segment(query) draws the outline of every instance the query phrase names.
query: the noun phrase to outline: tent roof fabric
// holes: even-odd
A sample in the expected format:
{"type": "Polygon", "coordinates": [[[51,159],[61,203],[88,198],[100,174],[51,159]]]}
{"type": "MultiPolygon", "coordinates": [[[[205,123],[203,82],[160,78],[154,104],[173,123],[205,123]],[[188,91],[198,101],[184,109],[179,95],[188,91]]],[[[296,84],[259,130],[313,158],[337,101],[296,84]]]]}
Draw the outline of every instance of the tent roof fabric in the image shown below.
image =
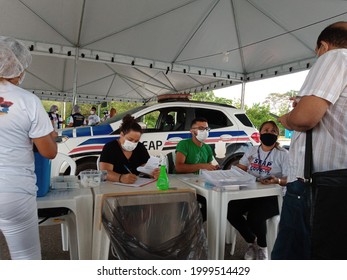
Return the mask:
{"type": "Polygon", "coordinates": [[[318,34],[328,25],[337,21],[346,20],[347,8],[347,0],[144,0],[1,0],[2,8],[0,12],[0,35],[14,37],[24,42],[32,51],[33,61],[28,71],[23,87],[46,99],[71,101],[73,89],[80,101],[98,102],[115,100],[138,101],[155,100],[159,94],[197,92],[204,91],[309,69],[315,58],[314,48],[318,34]],[[75,75],[78,84],[74,87],[75,75]]]}

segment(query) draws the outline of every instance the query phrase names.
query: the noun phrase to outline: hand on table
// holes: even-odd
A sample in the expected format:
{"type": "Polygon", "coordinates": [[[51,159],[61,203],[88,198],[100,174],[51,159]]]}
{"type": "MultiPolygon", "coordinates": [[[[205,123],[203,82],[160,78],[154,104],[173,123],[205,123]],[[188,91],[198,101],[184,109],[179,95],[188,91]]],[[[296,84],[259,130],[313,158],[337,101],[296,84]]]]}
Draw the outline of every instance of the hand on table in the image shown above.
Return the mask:
{"type": "Polygon", "coordinates": [[[261,183],[266,185],[271,184],[279,184],[279,178],[278,178],[274,176],[270,176],[266,178],[260,178],[259,180],[261,183]]]}
{"type": "Polygon", "coordinates": [[[205,163],[207,164],[203,164],[203,168],[200,169],[205,169],[211,171],[220,169],[219,165],[214,165],[210,163],[205,163]]]}
{"type": "Polygon", "coordinates": [[[155,168],[152,173],[151,175],[156,179],[158,179],[160,172],[160,168],[155,168]]]}
{"type": "Polygon", "coordinates": [[[136,182],[137,178],[138,177],[134,174],[130,173],[126,174],[122,174],[121,179],[121,183],[130,184],[132,184],[136,182]]]}

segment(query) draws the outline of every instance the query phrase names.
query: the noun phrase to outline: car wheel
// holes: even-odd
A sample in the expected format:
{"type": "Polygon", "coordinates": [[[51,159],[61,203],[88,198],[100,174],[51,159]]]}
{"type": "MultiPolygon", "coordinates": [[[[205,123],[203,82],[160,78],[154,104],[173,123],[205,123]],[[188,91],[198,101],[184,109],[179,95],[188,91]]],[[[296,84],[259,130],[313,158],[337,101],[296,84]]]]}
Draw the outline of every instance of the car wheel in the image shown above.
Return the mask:
{"type": "Polygon", "coordinates": [[[233,166],[236,166],[234,165],[238,164],[239,160],[241,159],[243,155],[238,155],[232,158],[225,164],[223,169],[226,170],[230,169],[232,165],[233,166]]]}
{"type": "Polygon", "coordinates": [[[93,160],[84,161],[80,163],[77,163],[76,173],[77,175],[82,171],[90,169],[92,169],[96,170],[97,169],[96,162],[96,158],[93,162],[93,160]]]}

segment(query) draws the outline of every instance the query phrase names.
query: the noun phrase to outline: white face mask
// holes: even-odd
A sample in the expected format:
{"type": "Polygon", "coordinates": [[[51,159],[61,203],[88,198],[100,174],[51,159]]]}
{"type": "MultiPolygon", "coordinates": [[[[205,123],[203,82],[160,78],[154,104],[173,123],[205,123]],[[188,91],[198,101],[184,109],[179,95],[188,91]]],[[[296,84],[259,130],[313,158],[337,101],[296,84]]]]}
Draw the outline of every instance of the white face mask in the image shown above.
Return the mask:
{"type": "Polygon", "coordinates": [[[198,130],[196,137],[199,142],[203,142],[208,138],[209,134],[210,133],[206,130],[198,130]]]}
{"type": "Polygon", "coordinates": [[[90,115],[91,113],[92,115],[96,113],[94,111],[90,111],[90,115]]]}
{"type": "Polygon", "coordinates": [[[138,142],[135,143],[125,139],[125,140],[124,144],[121,145],[124,150],[127,151],[133,151],[137,146],[138,142]]]}

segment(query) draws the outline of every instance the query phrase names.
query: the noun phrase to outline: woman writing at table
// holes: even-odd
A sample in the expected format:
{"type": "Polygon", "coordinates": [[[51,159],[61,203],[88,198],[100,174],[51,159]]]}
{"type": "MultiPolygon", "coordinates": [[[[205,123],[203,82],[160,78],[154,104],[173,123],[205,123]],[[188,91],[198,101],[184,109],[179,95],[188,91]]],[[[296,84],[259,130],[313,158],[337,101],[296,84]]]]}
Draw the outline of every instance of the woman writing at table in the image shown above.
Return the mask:
{"type": "MultiPolygon", "coordinates": [[[[273,196],[267,197],[248,199],[230,201],[228,205],[228,220],[239,232],[248,244],[248,248],[244,257],[247,260],[256,259],[267,260],[266,227],[266,220],[274,216],[279,214],[277,197],[273,196]]],[[[261,145],[251,147],[243,156],[237,165],[240,168],[255,176],[261,184],[278,184],[285,187],[287,180],[287,173],[289,162],[288,155],[288,151],[281,147],[277,141],[279,133],[279,129],[275,122],[271,121],[266,121],[259,127],[260,135],[261,145]]]]}
{"type": "MultiPolygon", "coordinates": [[[[128,184],[136,183],[138,173],[137,167],[144,165],[150,157],[148,152],[143,144],[139,141],[143,132],[141,127],[131,115],[126,115],[123,119],[120,129],[120,138],[106,144],[103,149],[100,158],[100,170],[107,170],[107,180],[117,182],[128,184]]],[[[159,175],[159,169],[155,169],[151,175],[156,179],[159,175]]]]}

